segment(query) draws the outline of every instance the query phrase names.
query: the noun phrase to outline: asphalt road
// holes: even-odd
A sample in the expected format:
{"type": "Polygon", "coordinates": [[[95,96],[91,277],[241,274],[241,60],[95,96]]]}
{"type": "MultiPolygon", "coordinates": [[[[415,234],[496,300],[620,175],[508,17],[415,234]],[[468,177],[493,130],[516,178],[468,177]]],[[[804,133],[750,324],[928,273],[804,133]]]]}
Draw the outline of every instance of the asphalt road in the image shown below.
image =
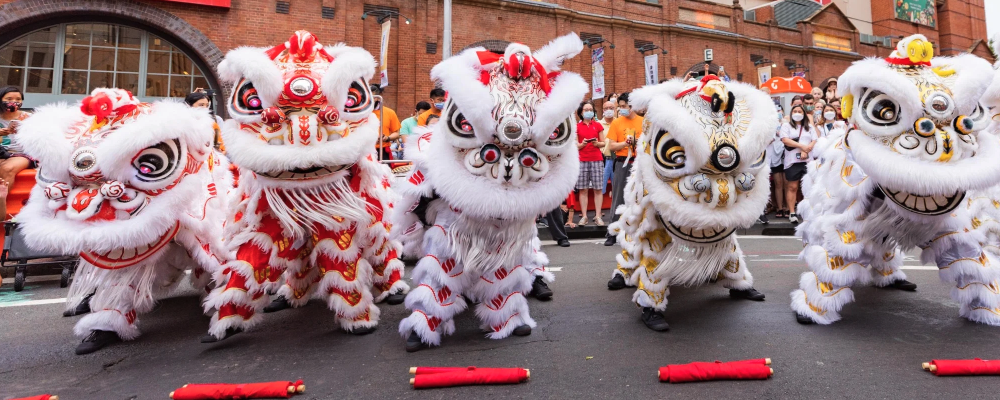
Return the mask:
{"type": "Polygon", "coordinates": [[[370,336],[356,337],[337,331],[322,303],[269,315],[258,329],[210,346],[198,342],[209,320],[201,315],[194,291],[179,292],[141,319],[142,337],[87,356],[73,355],[78,340],[70,333],[77,318],[62,318],[64,290],[54,281],[30,281],[24,292],[15,293],[7,281],[0,290],[0,400],[43,393],[59,394],[61,399],[167,399],[167,393],[187,383],[304,380],[308,390],[296,399],[371,398],[740,398],[876,399],[883,398],[997,398],[997,377],[936,377],[920,369],[920,363],[931,359],[1000,358],[1000,329],[972,323],[958,317],[958,305],[948,298],[949,287],[939,281],[935,269],[906,261],[908,278],[920,286],[916,293],[862,287],[855,290],[856,301],[843,311],[844,320],[830,326],[800,326],[789,309],[789,295],[805,266],[794,257],[801,245],[795,238],[744,237],[740,244],[749,257],[757,288],[768,295],[765,303],[731,300],[723,287],[674,288],[665,315],[673,330],[665,333],[651,332],[640,323],[638,310],[630,301],[632,290],[608,291],[606,285],[617,249],[598,245],[596,240],[575,241],[571,248],[545,247],[555,267],[554,300],[545,303],[531,299],[532,315],[540,323],[531,336],[494,341],[482,337],[470,311],[457,318],[457,331],[438,348],[407,354],[395,327],[406,312],[403,306],[382,306],[382,327],[370,336]],[[471,366],[531,368],[531,380],[521,385],[455,388],[415,391],[408,385],[410,366],[471,366]],[[668,363],[772,357],[775,374],[771,380],[671,384],[657,382],[657,368],[668,363]]]}

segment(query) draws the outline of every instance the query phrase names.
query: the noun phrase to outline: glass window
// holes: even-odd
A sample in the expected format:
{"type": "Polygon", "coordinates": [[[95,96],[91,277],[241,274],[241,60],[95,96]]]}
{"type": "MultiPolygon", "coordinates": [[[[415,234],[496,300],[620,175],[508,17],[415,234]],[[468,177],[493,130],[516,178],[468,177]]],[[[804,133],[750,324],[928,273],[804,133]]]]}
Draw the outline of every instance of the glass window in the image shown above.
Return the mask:
{"type": "Polygon", "coordinates": [[[820,33],[813,33],[814,45],[818,47],[836,50],[847,51],[852,51],[851,41],[850,39],[827,35],[820,33]]]}
{"type": "Polygon", "coordinates": [[[74,101],[98,87],[117,87],[129,90],[149,101],[148,97],[185,97],[194,87],[211,88],[204,74],[187,55],[168,41],[140,29],[112,24],[96,23],[75,23],[55,25],[31,32],[0,47],[0,84],[22,87],[27,93],[48,94],[56,97],[25,96],[30,99],[47,99],[39,104],[60,100],[74,101]]]}

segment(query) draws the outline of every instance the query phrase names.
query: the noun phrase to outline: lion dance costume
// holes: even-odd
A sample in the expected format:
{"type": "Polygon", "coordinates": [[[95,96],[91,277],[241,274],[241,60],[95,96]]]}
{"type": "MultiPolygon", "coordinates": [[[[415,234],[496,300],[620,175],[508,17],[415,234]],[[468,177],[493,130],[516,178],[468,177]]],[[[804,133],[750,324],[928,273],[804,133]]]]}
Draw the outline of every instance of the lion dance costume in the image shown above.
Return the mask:
{"type": "Polygon", "coordinates": [[[227,121],[222,132],[228,155],[240,172],[225,230],[226,244],[235,255],[218,277],[219,285],[205,302],[206,309],[216,308],[206,342],[225,337],[256,324],[267,301],[266,291],[274,289],[283,274],[285,279],[278,292],[294,306],[302,305],[314,296],[324,298],[343,329],[358,334],[374,331],[380,315],[374,301],[392,292],[409,290],[400,278],[404,266],[397,258],[400,243],[389,239],[388,218],[393,206],[389,190],[390,170],[372,158],[380,122],[372,116],[373,100],[366,81],[374,74],[374,58],[362,49],[342,45],[323,47],[310,32],[298,31],[284,44],[271,48],[240,48],[230,52],[218,68],[222,79],[233,84],[228,108],[233,120],[227,121]]]}
{"type": "Polygon", "coordinates": [[[988,62],[971,55],[933,58],[933,46],[921,34],[902,39],[893,53],[887,59],[869,59],[853,63],[838,80],[838,95],[843,97],[843,112],[854,128],[835,133],[815,144],[816,159],[811,163],[803,186],[805,199],[800,206],[804,220],[797,230],[805,245],[800,255],[812,271],[801,274],[800,289],[793,291],[791,305],[800,323],[830,324],[840,319],[839,310],[853,300],[852,284],[868,282],[883,287],[906,278],[900,269],[905,251],[920,247],[923,262],[937,264],[941,279],[956,284],[950,294],[961,306],[960,315],[974,321],[1000,326],[1000,271],[996,243],[999,197],[991,194],[1000,180],[1000,139],[984,130],[990,120],[980,101],[994,74],[988,62]]]}
{"type": "Polygon", "coordinates": [[[478,303],[475,311],[490,339],[502,339],[512,334],[527,335],[536,324],[530,316],[526,297],[537,274],[551,282],[552,274],[543,270],[548,261],[540,249],[534,218],[556,207],[571,191],[579,171],[573,114],[588,89],[586,83],[576,74],[558,71],[563,60],[579,53],[583,46],[576,34],[569,34],[534,53],[525,45],[512,42],[501,55],[478,48],[467,50],[433,67],[432,75],[449,94],[441,119],[432,133],[419,137],[415,145],[407,147],[407,158],[415,160],[415,168],[398,188],[405,198],[396,225],[407,243],[422,243],[422,256],[412,275],[417,287],[407,295],[405,305],[414,312],[400,323],[399,331],[407,340],[407,351],[419,350],[424,344],[439,345],[443,334],[454,333],[454,317],[468,306],[463,296],[478,303]]]}
{"type": "Polygon", "coordinates": [[[619,266],[612,275],[621,275],[633,286],[638,286],[632,300],[643,309],[643,322],[652,329],[662,331],[670,328],[659,313],[666,309],[669,286],[701,284],[713,280],[721,281],[734,297],[762,300],[765,296],[753,288],[753,280],[734,234],[736,228],[751,226],[763,210],[769,198],[768,170],[764,152],[777,127],[777,115],[770,99],[756,88],[742,83],[724,82],[711,74],[702,79],[684,82],[678,79],[637,90],[630,95],[633,108],[647,110],[642,135],[638,138],[636,160],[625,189],[625,203],[617,211],[622,217],[608,228],[624,249],[616,258],[619,266]]]}
{"type": "Polygon", "coordinates": [[[114,342],[139,337],[138,316],[153,309],[155,301],[177,285],[185,269],[194,269],[191,278],[195,288],[205,288],[212,273],[221,269],[224,202],[219,194],[232,184],[227,165],[213,150],[213,120],[206,111],[171,102],[141,103],[124,89],[95,89],[78,109],[61,105],[44,107],[24,122],[19,140],[28,154],[41,164],[29,202],[19,215],[28,244],[53,253],[80,252],[81,260],[69,293],[68,308],[73,309],[91,295],[91,312],[76,323],[75,334],[86,338],[77,349],[78,354],[90,353],[114,342]]]}

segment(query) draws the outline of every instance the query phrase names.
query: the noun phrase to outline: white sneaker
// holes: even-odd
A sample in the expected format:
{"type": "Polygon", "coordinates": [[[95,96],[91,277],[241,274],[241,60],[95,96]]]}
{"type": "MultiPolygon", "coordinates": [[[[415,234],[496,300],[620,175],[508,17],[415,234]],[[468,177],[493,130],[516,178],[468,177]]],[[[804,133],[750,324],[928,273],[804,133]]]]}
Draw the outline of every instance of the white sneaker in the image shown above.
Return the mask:
{"type": "Polygon", "coordinates": [[[798,224],[799,222],[799,218],[798,220],[797,214],[792,213],[789,217],[789,221],[794,224],[798,224]]]}

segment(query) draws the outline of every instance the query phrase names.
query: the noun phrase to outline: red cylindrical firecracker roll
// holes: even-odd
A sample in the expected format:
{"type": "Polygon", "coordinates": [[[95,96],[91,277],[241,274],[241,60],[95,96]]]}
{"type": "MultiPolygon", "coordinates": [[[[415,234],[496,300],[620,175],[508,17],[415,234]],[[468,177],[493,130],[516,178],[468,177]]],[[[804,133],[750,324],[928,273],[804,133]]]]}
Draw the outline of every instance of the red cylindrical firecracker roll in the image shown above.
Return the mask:
{"type": "Polygon", "coordinates": [[[530,370],[519,368],[500,368],[482,369],[470,368],[463,371],[459,371],[424,374],[419,374],[409,380],[415,389],[447,387],[469,385],[514,384],[524,382],[530,378],[530,370]]]}
{"type": "Polygon", "coordinates": [[[755,359],[741,360],[725,362],[728,364],[734,364],[739,363],[746,364],[771,365],[771,358],[762,358],[760,359],[755,359]]]}
{"type": "Polygon", "coordinates": [[[281,381],[258,383],[232,384],[189,384],[170,393],[170,397],[175,400],[215,400],[238,399],[283,398],[290,398],[293,394],[305,392],[304,383],[300,380],[295,382],[287,381],[281,381]]]}
{"type": "Polygon", "coordinates": [[[923,364],[924,369],[928,370],[938,376],[986,375],[1000,375],[1000,360],[984,360],[977,358],[973,360],[934,360],[928,363],[923,364]]]}
{"type": "Polygon", "coordinates": [[[444,373],[457,372],[461,372],[473,370],[482,371],[509,370],[519,369],[521,368],[480,368],[472,366],[467,367],[411,367],[408,373],[415,375],[420,375],[444,373]]]}
{"type": "Polygon", "coordinates": [[[659,368],[659,379],[664,382],[676,383],[717,380],[742,380],[767,379],[773,374],[773,370],[764,364],[707,362],[696,362],[691,364],[671,365],[659,368]]]}
{"type": "Polygon", "coordinates": [[[44,394],[40,395],[21,398],[13,399],[11,400],[57,400],[60,398],[56,395],[44,394]]]}

